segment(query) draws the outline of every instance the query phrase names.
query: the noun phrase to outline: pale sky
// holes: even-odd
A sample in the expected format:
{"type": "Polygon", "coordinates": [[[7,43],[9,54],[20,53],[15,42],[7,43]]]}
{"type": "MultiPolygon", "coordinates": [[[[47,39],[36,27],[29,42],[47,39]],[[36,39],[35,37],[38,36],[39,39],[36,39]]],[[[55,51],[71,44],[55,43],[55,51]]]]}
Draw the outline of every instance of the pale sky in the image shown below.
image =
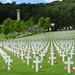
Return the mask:
{"type": "Polygon", "coordinates": [[[8,3],[9,2],[10,3],[14,1],[17,3],[49,3],[55,1],[63,1],[61,0],[0,0],[1,3],[8,3]]]}

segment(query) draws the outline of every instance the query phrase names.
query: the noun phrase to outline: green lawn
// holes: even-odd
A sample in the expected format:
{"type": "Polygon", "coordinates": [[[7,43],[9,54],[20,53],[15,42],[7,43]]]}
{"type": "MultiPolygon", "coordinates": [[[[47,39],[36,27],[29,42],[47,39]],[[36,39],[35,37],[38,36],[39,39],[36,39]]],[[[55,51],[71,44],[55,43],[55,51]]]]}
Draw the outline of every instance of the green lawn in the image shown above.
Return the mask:
{"type": "Polygon", "coordinates": [[[3,39],[5,39],[5,35],[4,34],[0,34],[0,40],[3,39]]]}
{"type": "MultiPolygon", "coordinates": [[[[17,38],[21,38],[31,36],[38,34],[39,33],[35,33],[24,35],[26,34],[20,33],[19,35],[16,31],[13,35],[13,39],[14,37],[17,38]]],[[[0,40],[2,40],[6,39],[4,34],[0,34],[0,40]]],[[[8,39],[11,39],[12,38],[12,34],[11,33],[7,35],[8,39]]]]}

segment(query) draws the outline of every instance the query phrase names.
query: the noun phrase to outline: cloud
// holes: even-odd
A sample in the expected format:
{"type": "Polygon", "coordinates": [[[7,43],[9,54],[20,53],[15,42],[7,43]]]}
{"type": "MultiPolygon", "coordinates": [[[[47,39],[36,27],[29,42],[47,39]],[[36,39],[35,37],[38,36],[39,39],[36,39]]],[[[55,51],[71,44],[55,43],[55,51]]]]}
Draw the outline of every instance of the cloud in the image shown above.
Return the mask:
{"type": "Polygon", "coordinates": [[[46,3],[49,3],[54,1],[56,0],[45,0],[46,3]]]}
{"type": "Polygon", "coordinates": [[[16,4],[19,4],[19,2],[16,2],[16,4]]]}
{"type": "Polygon", "coordinates": [[[63,1],[61,0],[43,0],[47,3],[49,3],[55,1],[63,1]]]}
{"type": "Polygon", "coordinates": [[[0,0],[1,3],[11,3],[13,1],[9,0],[0,0]]]}

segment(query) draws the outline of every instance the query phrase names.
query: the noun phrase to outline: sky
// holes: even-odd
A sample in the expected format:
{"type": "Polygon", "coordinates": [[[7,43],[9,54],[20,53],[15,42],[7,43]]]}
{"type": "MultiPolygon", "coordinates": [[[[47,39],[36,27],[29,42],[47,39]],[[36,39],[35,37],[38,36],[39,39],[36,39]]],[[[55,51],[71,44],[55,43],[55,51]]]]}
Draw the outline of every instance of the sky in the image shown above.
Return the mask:
{"type": "Polygon", "coordinates": [[[12,3],[14,1],[19,4],[22,3],[33,3],[31,4],[38,3],[49,3],[55,1],[62,1],[60,0],[0,0],[1,3],[9,3],[7,2],[12,3]]]}

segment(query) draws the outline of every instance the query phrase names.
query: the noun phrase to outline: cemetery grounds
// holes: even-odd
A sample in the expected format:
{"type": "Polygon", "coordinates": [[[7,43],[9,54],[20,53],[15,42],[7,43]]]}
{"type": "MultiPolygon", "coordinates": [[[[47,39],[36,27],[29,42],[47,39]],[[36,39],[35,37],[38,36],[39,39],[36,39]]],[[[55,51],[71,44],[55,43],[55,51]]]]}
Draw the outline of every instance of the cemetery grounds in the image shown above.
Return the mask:
{"type": "Polygon", "coordinates": [[[75,31],[61,31],[59,32],[48,32],[44,34],[45,33],[35,35],[22,38],[9,40],[10,39],[6,40],[1,40],[0,43],[0,75],[75,75],[75,68],[74,70],[75,66],[75,31]],[[68,57],[72,58],[69,60],[74,63],[70,64],[70,73],[68,73],[68,69],[67,64],[64,63],[67,61],[67,57],[68,57]],[[7,59],[6,57],[5,59],[4,54],[5,52],[6,56],[10,56],[10,60],[12,60],[9,67],[8,63],[5,63],[7,59]],[[40,62],[38,64],[38,73],[36,70],[36,63],[33,62],[37,59],[35,58],[38,57],[38,59],[40,62]],[[27,55],[28,56],[31,58],[28,59],[27,55]],[[52,58],[54,58],[53,61],[52,63],[52,58]],[[27,60],[27,58],[29,62],[28,64],[27,60]],[[62,57],[63,52],[64,54],[62,57]],[[23,54],[23,56],[20,55],[23,54]],[[42,55],[43,53],[43,57],[42,55]]]}

